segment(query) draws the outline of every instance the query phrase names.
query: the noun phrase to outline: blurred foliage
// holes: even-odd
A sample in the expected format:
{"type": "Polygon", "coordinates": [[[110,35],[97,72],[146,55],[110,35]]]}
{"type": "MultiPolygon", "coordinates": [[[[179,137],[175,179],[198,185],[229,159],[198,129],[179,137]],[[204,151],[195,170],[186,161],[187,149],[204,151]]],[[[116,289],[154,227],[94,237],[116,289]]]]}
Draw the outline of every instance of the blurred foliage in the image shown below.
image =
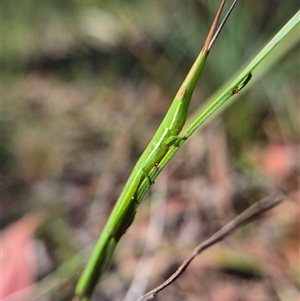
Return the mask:
{"type": "MultiPolygon", "coordinates": [[[[2,181],[2,197],[5,214],[2,218],[3,227],[34,208],[46,207],[52,220],[61,220],[51,223],[53,233],[58,233],[62,223],[64,228],[56,243],[57,252],[70,256],[97,236],[133,165],[152,136],[170,103],[173,96],[202,46],[209,27],[220,2],[199,0],[128,1],[30,0],[26,1],[4,0],[2,4],[2,139],[0,148],[2,181]],[[75,237],[71,247],[69,242],[64,245],[75,228],[82,225],[90,227],[88,238],[75,237]],[[86,222],[92,208],[96,214],[86,222]],[[97,207],[91,207],[94,199],[97,207]]],[[[288,143],[297,141],[299,134],[298,100],[299,96],[299,63],[298,50],[294,49],[269,72],[261,82],[250,87],[240,100],[230,107],[222,117],[231,160],[236,165],[231,169],[245,174],[256,166],[251,160],[256,150],[270,143],[288,143]]],[[[277,0],[242,1],[238,4],[211,52],[208,62],[195,94],[191,111],[201,103],[245,62],[249,60],[287,21],[298,9],[299,1],[291,0],[287,4],[277,0]]],[[[57,267],[67,257],[54,255],[57,267]]],[[[192,167],[181,168],[182,178],[187,176],[184,171],[192,167]]],[[[188,158],[187,163],[199,160],[197,156],[195,160],[188,158]]]]}

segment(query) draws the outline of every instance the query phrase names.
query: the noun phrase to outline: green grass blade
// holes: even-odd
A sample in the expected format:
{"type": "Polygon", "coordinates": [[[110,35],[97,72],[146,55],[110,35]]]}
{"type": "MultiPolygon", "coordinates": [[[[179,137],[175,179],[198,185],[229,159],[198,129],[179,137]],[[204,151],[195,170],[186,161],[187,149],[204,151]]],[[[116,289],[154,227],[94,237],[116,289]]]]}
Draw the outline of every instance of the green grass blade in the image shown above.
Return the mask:
{"type": "MultiPolygon", "coordinates": [[[[293,28],[286,27],[287,33],[280,39],[284,38],[284,43],[278,44],[271,49],[272,53],[264,57],[263,61],[255,68],[255,72],[253,77],[251,80],[251,84],[253,84],[259,80],[279,61],[300,42],[299,29],[296,25],[291,27],[293,28]]],[[[211,104],[212,104],[219,95],[230,86],[233,81],[247,68],[253,60],[243,65],[230,79],[229,79],[216,91],[208,98],[206,102],[199,107],[196,111],[191,114],[187,120],[186,124],[186,128],[211,104]]],[[[211,115],[210,121],[221,113],[235,101],[241,96],[237,93],[236,97],[230,99],[216,111],[212,117],[211,115]]],[[[295,23],[297,20],[297,13],[293,18],[295,23]]],[[[299,14],[298,19],[299,21],[299,14]]]]}
{"type": "MultiPolygon", "coordinates": [[[[241,84],[250,73],[267,57],[269,53],[274,50],[277,45],[285,39],[300,22],[300,11],[298,11],[286,24],[269,42],[239,74],[209,106],[190,124],[183,134],[188,138],[214,113],[235,94],[231,92],[241,84]]],[[[183,144],[185,143],[186,139],[184,139],[177,145],[171,147],[168,152],[160,163],[155,171],[150,174],[151,179],[154,181],[160,173],[183,144]]],[[[139,203],[147,192],[149,188],[149,184],[145,180],[140,187],[138,191],[138,197],[139,203]]]]}

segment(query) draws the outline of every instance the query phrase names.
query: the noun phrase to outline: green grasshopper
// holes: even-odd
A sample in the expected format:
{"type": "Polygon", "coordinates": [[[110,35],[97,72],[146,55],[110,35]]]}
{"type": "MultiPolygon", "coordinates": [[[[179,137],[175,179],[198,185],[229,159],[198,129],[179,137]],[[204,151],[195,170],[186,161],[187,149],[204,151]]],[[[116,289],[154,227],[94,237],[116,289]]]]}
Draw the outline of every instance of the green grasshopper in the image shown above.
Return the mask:
{"type": "Polygon", "coordinates": [[[140,158],[136,164],[109,218],[93,251],[90,259],[76,287],[76,300],[87,301],[91,295],[94,288],[98,280],[109,264],[114,250],[119,240],[130,225],[135,215],[138,204],[137,197],[137,192],[142,182],[146,179],[150,186],[152,181],[149,175],[158,165],[165,156],[171,147],[180,143],[188,137],[180,134],[185,123],[192,95],[207,59],[210,50],[213,44],[225,23],[237,0],[235,0],[221,24],[215,33],[216,26],[226,1],[222,0],[221,4],[210,30],[203,48],[197,58],[184,81],[178,91],[170,107],[157,131],[140,158]]]}

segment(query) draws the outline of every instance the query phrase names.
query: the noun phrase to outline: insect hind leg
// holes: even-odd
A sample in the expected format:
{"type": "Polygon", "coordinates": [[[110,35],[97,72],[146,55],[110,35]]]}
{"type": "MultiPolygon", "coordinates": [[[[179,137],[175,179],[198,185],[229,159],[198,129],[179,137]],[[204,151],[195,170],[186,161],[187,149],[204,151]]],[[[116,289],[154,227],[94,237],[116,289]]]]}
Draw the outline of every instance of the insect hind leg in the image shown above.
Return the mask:
{"type": "Polygon", "coordinates": [[[154,183],[154,182],[150,177],[145,168],[141,167],[141,169],[144,175],[148,182],[149,186],[153,185],[154,183]]]}

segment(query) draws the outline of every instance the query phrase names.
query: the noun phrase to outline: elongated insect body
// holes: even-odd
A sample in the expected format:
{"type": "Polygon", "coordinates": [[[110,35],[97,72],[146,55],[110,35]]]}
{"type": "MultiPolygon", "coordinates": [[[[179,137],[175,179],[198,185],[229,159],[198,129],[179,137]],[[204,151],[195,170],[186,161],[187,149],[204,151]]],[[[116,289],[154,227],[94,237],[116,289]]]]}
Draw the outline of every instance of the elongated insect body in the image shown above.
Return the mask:
{"type": "Polygon", "coordinates": [[[130,225],[135,215],[137,204],[135,198],[135,194],[140,184],[151,170],[156,167],[168,151],[169,147],[173,145],[179,139],[179,135],[185,123],[191,98],[195,87],[204,65],[208,54],[202,50],[175,97],[170,107],[157,131],[142,155],[136,164],[127,182],[112,211],[93,252],[91,258],[78,283],[76,289],[77,295],[90,295],[93,286],[86,284],[89,279],[99,279],[99,277],[108,266],[110,261],[110,257],[113,253],[118,241],[130,225]],[[98,254],[106,254],[104,258],[98,254]]]}
{"type": "Polygon", "coordinates": [[[210,30],[203,48],[193,65],[178,91],[170,107],[157,131],[142,155],[136,164],[111,214],[93,251],[89,261],[76,287],[75,294],[82,301],[88,301],[91,295],[96,283],[103,272],[108,267],[114,250],[120,238],[124,234],[134,218],[139,199],[137,199],[137,195],[140,185],[147,179],[149,186],[153,183],[148,174],[157,169],[171,147],[178,144],[187,137],[180,134],[185,123],[191,99],[196,85],[201,74],[211,47],[229,15],[234,5],[230,9],[214,36],[217,23],[219,19],[226,0],[222,0],[222,2],[210,30]]]}

